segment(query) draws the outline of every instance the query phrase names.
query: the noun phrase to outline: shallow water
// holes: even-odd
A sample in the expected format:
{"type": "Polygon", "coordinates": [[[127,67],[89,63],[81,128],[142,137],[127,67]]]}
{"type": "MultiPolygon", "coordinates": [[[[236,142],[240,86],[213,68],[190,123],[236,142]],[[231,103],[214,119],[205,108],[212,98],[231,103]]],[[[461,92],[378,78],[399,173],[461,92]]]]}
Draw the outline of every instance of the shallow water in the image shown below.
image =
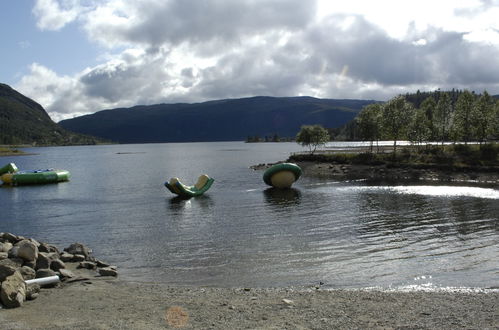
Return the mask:
{"type": "Polygon", "coordinates": [[[288,191],[271,190],[262,181],[262,172],[249,169],[250,165],[286,159],[290,152],[303,150],[295,143],[264,143],[221,142],[217,143],[193,143],[35,148],[36,155],[0,158],[1,163],[15,162],[20,169],[61,168],[72,172],[71,182],[41,186],[5,187],[0,188],[0,230],[37,238],[64,247],[77,240],[93,248],[95,256],[118,265],[122,278],[140,281],[158,281],[175,285],[241,286],[271,287],[316,285],[322,282],[326,288],[355,288],[378,287],[386,288],[499,287],[499,192],[498,188],[473,185],[373,184],[364,181],[344,182],[303,177],[288,191]],[[175,175],[186,183],[192,183],[200,173],[207,173],[217,179],[211,189],[202,197],[187,200],[175,199],[162,183],[175,175]]]}

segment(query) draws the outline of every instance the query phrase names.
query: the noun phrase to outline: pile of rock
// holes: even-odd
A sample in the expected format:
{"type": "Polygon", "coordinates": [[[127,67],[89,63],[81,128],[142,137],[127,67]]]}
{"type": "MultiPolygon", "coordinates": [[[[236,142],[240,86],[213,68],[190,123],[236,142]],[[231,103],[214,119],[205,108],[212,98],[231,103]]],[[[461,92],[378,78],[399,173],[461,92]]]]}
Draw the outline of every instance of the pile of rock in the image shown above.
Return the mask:
{"type": "Polygon", "coordinates": [[[53,245],[41,242],[31,238],[27,238],[9,233],[0,233],[0,300],[4,307],[11,308],[21,306],[25,300],[34,300],[40,292],[40,285],[36,283],[26,284],[25,281],[57,275],[62,282],[75,277],[74,273],[66,268],[66,263],[78,263],[77,268],[84,268],[98,271],[101,276],[117,276],[116,267],[107,264],[94,258],[90,249],[79,243],[73,243],[61,252],[53,245]]]}

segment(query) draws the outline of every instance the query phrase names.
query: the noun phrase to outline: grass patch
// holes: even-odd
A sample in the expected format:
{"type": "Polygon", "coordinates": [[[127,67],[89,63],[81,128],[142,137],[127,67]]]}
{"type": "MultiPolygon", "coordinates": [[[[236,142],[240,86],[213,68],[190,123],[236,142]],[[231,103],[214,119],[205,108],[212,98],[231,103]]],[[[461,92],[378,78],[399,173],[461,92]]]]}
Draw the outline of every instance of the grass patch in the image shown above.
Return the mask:
{"type": "Polygon", "coordinates": [[[19,155],[23,155],[24,153],[24,152],[14,147],[10,147],[0,146],[0,156],[4,156],[19,155]]]}

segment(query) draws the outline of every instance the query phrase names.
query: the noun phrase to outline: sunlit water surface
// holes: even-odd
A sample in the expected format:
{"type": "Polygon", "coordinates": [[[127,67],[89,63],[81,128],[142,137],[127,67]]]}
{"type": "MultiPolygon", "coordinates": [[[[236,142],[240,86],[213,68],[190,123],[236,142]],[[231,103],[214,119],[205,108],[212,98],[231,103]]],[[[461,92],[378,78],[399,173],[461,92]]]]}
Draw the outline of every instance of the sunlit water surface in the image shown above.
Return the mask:
{"type": "Polygon", "coordinates": [[[303,177],[288,191],[271,190],[262,182],[262,172],[249,169],[249,165],[286,159],[290,152],[302,150],[298,145],[290,143],[263,143],[221,142],[38,148],[25,150],[37,155],[0,158],[1,165],[14,161],[20,169],[63,168],[72,172],[71,182],[49,185],[0,188],[0,231],[7,231],[64,246],[76,241],[88,244],[98,258],[116,264],[123,278],[136,281],[156,281],[176,285],[201,285],[225,287],[255,286],[260,287],[308,286],[322,284],[326,288],[360,288],[379,287],[387,289],[467,287],[472,288],[499,288],[499,190],[495,187],[487,187],[470,184],[374,184],[362,181],[347,182],[303,177]],[[217,180],[205,196],[188,200],[175,199],[162,183],[174,176],[191,184],[200,173],[207,173],[217,180]]]}

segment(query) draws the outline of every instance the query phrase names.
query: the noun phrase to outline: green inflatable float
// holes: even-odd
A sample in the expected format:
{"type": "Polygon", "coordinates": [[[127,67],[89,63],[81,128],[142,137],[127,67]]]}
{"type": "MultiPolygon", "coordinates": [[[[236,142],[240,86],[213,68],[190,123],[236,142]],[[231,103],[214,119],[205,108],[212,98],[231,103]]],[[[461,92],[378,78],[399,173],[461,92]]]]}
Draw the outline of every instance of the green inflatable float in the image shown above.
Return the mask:
{"type": "Polygon", "coordinates": [[[54,183],[68,181],[70,177],[70,173],[66,170],[62,170],[48,169],[44,170],[24,171],[19,171],[17,167],[14,163],[10,163],[0,169],[0,180],[5,184],[14,186],[19,185],[39,184],[54,183]]]}
{"type": "Polygon", "coordinates": [[[165,187],[173,193],[178,195],[182,197],[188,198],[202,195],[210,188],[214,181],[214,179],[203,173],[198,179],[197,183],[192,186],[188,186],[181,183],[178,178],[171,178],[169,182],[164,183],[165,187]]]}
{"type": "Polygon", "coordinates": [[[273,166],[266,170],[263,175],[263,179],[266,184],[276,188],[283,189],[290,188],[294,182],[298,180],[302,173],[301,168],[297,165],[293,163],[280,163],[273,166]]]}

